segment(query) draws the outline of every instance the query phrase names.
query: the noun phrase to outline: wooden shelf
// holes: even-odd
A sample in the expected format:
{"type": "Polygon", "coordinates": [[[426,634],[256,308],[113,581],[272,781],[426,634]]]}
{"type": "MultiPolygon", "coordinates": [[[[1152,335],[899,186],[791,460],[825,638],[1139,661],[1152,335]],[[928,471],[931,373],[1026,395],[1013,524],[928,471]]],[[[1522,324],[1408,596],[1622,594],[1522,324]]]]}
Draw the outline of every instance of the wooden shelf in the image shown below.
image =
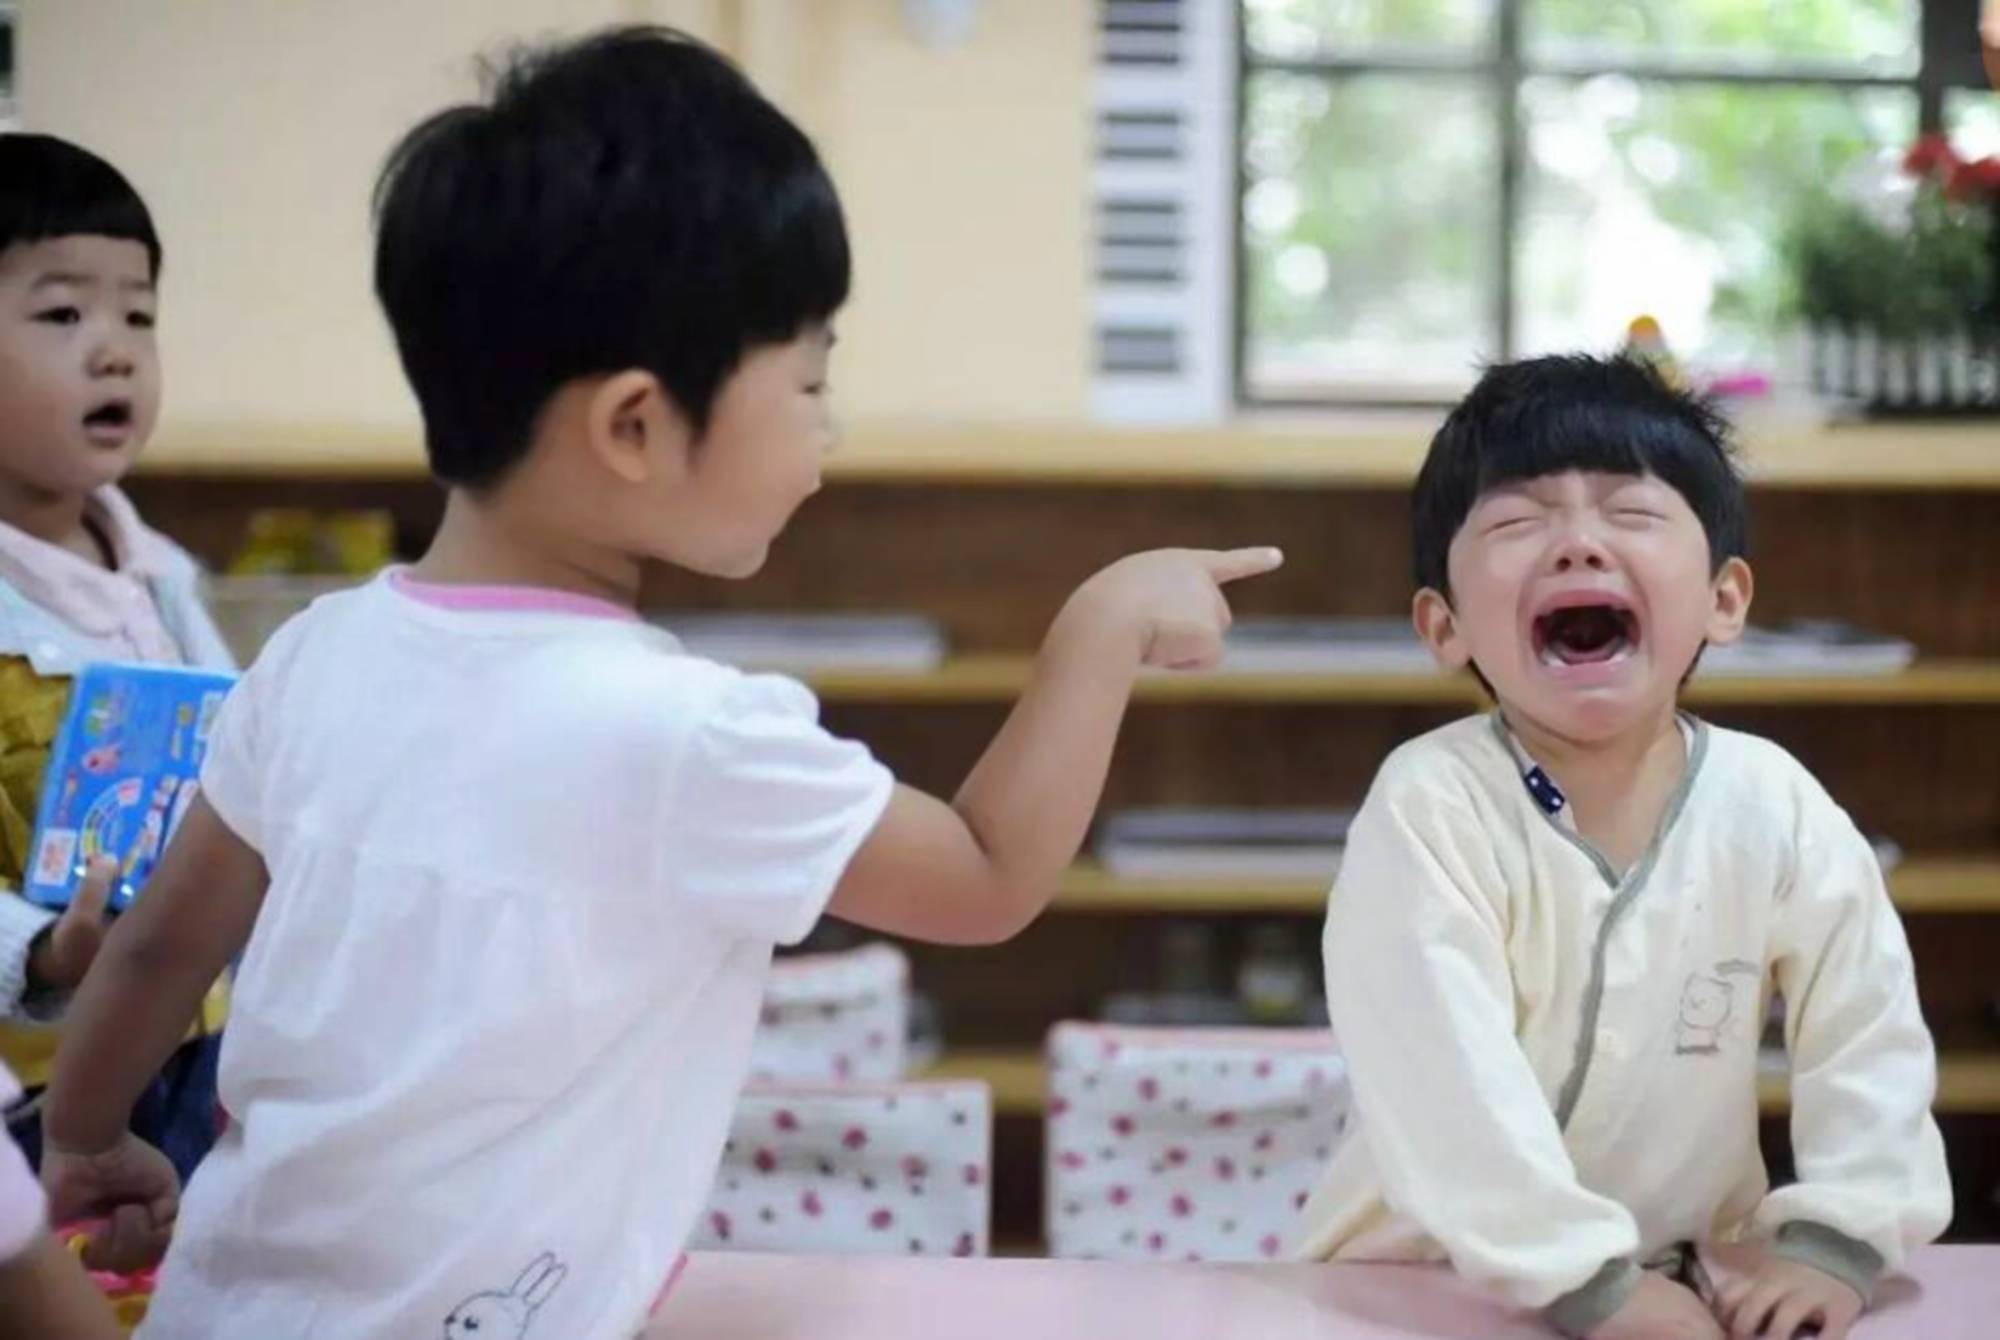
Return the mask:
{"type": "MultiPolygon", "coordinates": [[[[1687,688],[1685,699],[1691,705],[1831,705],[2000,704],[2000,662],[1935,659],[1889,675],[1699,676],[1687,688]]],[[[1471,677],[1424,673],[1224,673],[1147,675],[1140,681],[1134,698],[1142,702],[1178,702],[1477,706],[1485,700],[1471,677]]],[[[826,701],[881,703],[980,703],[1012,700],[1026,686],[1032,659],[1019,655],[970,655],[954,658],[931,672],[875,671],[819,672],[805,678],[826,701]]]]}
{"type": "MultiPolygon", "coordinates": [[[[1094,862],[1079,862],[1064,880],[1056,906],[1063,911],[1142,914],[1319,913],[1325,908],[1332,871],[1325,880],[1167,880],[1118,878],[1094,862]]],[[[1923,857],[1908,859],[1889,873],[1888,882],[1894,903],[1907,914],[2000,913],[2000,854],[1989,857],[1923,857]]]]}
{"type": "MultiPolygon", "coordinates": [[[[1254,415],[1224,425],[1190,428],[1121,428],[1082,422],[951,423],[881,422],[855,425],[827,472],[835,480],[983,485],[1163,485],[1319,488],[1346,487],[1405,488],[1412,482],[1440,413],[1254,415]]],[[[1747,474],[1766,486],[1837,490],[2000,488],[2000,428],[1976,421],[1893,424],[1838,424],[1750,415],[1742,422],[1747,474]]],[[[419,476],[425,467],[415,425],[167,424],[147,452],[142,469],[157,474],[419,476]]]]}
{"type": "MultiPolygon", "coordinates": [[[[991,1085],[995,1114],[1015,1116],[1040,1116],[1045,1108],[1046,1084],[1041,1054],[1026,1050],[980,1049],[947,1053],[925,1077],[981,1080],[991,1085]]],[[[1947,1054],[1940,1058],[1939,1092],[1934,1110],[1945,1114],[2000,1114],[2000,1052],[1947,1054]]],[[[1782,1113],[1788,1108],[1787,1083],[1782,1076],[1767,1076],[1759,1081],[1759,1106],[1768,1114],[1782,1113]]]]}

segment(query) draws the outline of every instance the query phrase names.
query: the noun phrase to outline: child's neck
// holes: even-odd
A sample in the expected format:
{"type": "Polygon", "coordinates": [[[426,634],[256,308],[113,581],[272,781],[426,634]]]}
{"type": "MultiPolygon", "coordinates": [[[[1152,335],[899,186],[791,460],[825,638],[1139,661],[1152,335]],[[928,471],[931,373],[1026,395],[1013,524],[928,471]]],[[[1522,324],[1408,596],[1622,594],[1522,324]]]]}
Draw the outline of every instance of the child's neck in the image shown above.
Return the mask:
{"type": "Polygon", "coordinates": [[[1670,702],[1627,731],[1604,741],[1581,742],[1544,727],[1524,714],[1506,712],[1506,720],[1523,747],[1563,790],[1579,834],[1620,873],[1630,869],[1643,855],[1657,834],[1669,803],[1687,768],[1687,751],[1675,704],[1670,702]]]}
{"type": "Polygon", "coordinates": [[[108,569],[117,565],[102,535],[88,522],[89,493],[52,492],[0,473],[0,523],[72,553],[90,563],[108,569]]]}
{"type": "Polygon", "coordinates": [[[522,586],[584,595],[632,609],[638,605],[643,568],[640,560],[555,532],[497,501],[482,501],[454,488],[449,495],[444,518],[430,547],[410,572],[419,581],[451,585],[522,586]]]}

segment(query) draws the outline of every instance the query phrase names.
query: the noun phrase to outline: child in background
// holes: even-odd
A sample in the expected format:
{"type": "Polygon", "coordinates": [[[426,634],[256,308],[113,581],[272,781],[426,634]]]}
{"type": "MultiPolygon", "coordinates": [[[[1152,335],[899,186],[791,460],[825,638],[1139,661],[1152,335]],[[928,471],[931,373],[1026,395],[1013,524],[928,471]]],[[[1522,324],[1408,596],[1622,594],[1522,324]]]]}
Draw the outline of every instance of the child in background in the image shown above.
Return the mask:
{"type": "Polygon", "coordinates": [[[1156,552],[1125,559],[1084,582],[1055,618],[1023,697],[950,804],[899,785],[863,746],[825,732],[804,686],[699,660],[635,615],[646,568],[659,561],[720,578],[749,578],[820,478],[833,439],[826,366],[849,280],[848,240],[834,189],[807,138],[715,52],[671,32],[620,30],[516,62],[487,105],[453,107],[422,123],[394,153],[378,194],[377,289],[423,412],[430,465],[450,494],[440,532],[420,564],[319,603],[279,633],[220,714],[199,799],[143,896],[114,931],[78,1001],[49,1106],[49,1185],[60,1213],[113,1213],[119,1259],[156,1252],[171,1219],[171,1172],[124,1130],[125,1107],[214,972],[243,952],[221,1091],[235,1121],[187,1190],[145,1334],[154,1339],[531,1335],[546,1340],[624,1340],[643,1323],[703,1204],[742,1077],[774,944],[799,941],[824,911],[891,935],[976,944],[1010,937],[1045,907],[1086,832],[1133,683],[1143,668],[1212,664],[1229,616],[1222,585],[1277,566],[1274,550],[1156,552]]]}
{"type": "MultiPolygon", "coordinates": [[[[76,672],[91,661],[130,661],[233,669],[227,648],[200,604],[197,566],[183,551],[145,525],[117,486],[141,452],[157,418],[161,381],[155,337],[161,247],[143,201],[115,168],[75,145],[44,135],[0,134],[0,880],[17,889],[28,866],[39,792],[76,672]]],[[[61,919],[0,891],[0,1010],[25,1023],[0,1024],[0,1057],[31,1090],[46,1083],[59,1034],[50,1026],[89,965],[102,934],[104,896],[115,870],[98,871],[61,919]]],[[[214,1064],[227,999],[218,985],[187,1038],[139,1099],[134,1125],[188,1172],[207,1150],[215,1130],[214,1064]]],[[[32,1115],[11,1127],[33,1160],[40,1141],[32,1115]]]]}
{"type": "Polygon", "coordinates": [[[1350,1065],[1361,1136],[1343,1144],[1306,1212],[1305,1255],[1326,1259],[1438,1259],[1546,1314],[1564,1332],[1610,1340],[1662,1336],[1844,1337],[1879,1273],[1943,1230],[1952,1206],[1940,1135],[1930,1115],[1936,1057],[1918,1007],[1911,957],[1872,848],[1804,767],[1769,741],[1711,727],[1677,710],[1677,694],[1704,646],[1737,637],[1751,602],[1743,493],[1717,417],[1626,360],[1546,358],[1493,368],[1439,430],[1415,488],[1416,626],[1443,666],[1477,672],[1500,707],[1405,744],[1386,761],[1352,827],[1323,939],[1330,1015],[1350,1065]],[[1784,998],[1797,1182],[1771,1191],[1758,1144],[1757,1047],[1773,992],[1784,998]],[[1762,1269],[1715,1294],[1692,1247],[1749,1236],[1770,1242],[1762,1269]]]}
{"type": "MultiPolygon", "coordinates": [[[[0,1136],[0,1340],[117,1340],[121,1333],[106,1302],[78,1262],[46,1230],[43,1192],[20,1150],[10,1140],[0,1136]]],[[[10,1071],[0,1063],[0,1110],[17,1100],[22,1092],[10,1071]]]]}

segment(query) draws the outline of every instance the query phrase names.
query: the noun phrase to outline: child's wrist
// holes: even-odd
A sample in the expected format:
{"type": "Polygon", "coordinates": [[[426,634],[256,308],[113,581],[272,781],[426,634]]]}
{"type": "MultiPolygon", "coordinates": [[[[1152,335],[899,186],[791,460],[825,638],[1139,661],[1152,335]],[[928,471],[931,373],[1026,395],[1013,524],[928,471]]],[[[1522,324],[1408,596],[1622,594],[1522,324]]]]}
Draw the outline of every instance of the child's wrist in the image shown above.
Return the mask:
{"type": "Polygon", "coordinates": [[[32,994],[64,990],[68,988],[54,981],[52,940],[55,922],[51,921],[36,932],[29,942],[23,965],[23,979],[27,993],[32,994]]]}
{"type": "Polygon", "coordinates": [[[1087,648],[1094,657],[1117,656],[1128,659],[1135,671],[1144,658],[1145,624],[1103,584],[1095,578],[1077,589],[1068,599],[1057,616],[1043,645],[1046,651],[1059,653],[1074,648],[1087,648]]]}

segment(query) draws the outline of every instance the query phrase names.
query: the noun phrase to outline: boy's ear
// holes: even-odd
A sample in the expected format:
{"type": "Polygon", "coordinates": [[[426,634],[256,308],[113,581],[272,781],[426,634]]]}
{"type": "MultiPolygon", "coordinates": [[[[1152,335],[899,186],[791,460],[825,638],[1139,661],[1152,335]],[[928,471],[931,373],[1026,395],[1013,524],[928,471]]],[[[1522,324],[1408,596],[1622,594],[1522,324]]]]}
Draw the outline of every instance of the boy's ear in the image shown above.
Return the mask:
{"type": "Polygon", "coordinates": [[[1754,592],[1754,577],[1749,564],[1741,558],[1731,558],[1724,563],[1712,582],[1712,607],[1706,627],[1706,641],[1714,645],[1726,645],[1739,639],[1745,627],[1754,592]]]}
{"type": "Polygon", "coordinates": [[[642,369],[629,369],[605,377],[590,391],[585,410],[585,428],[590,454],[619,479],[634,485],[658,480],[662,475],[677,476],[688,467],[694,436],[679,409],[655,375],[642,369]]]}
{"type": "Polygon", "coordinates": [[[1416,632],[1441,667],[1448,671],[1463,670],[1471,661],[1471,650],[1458,631],[1454,612],[1447,596],[1431,588],[1424,588],[1417,593],[1413,603],[1412,616],[1416,632]]]}

